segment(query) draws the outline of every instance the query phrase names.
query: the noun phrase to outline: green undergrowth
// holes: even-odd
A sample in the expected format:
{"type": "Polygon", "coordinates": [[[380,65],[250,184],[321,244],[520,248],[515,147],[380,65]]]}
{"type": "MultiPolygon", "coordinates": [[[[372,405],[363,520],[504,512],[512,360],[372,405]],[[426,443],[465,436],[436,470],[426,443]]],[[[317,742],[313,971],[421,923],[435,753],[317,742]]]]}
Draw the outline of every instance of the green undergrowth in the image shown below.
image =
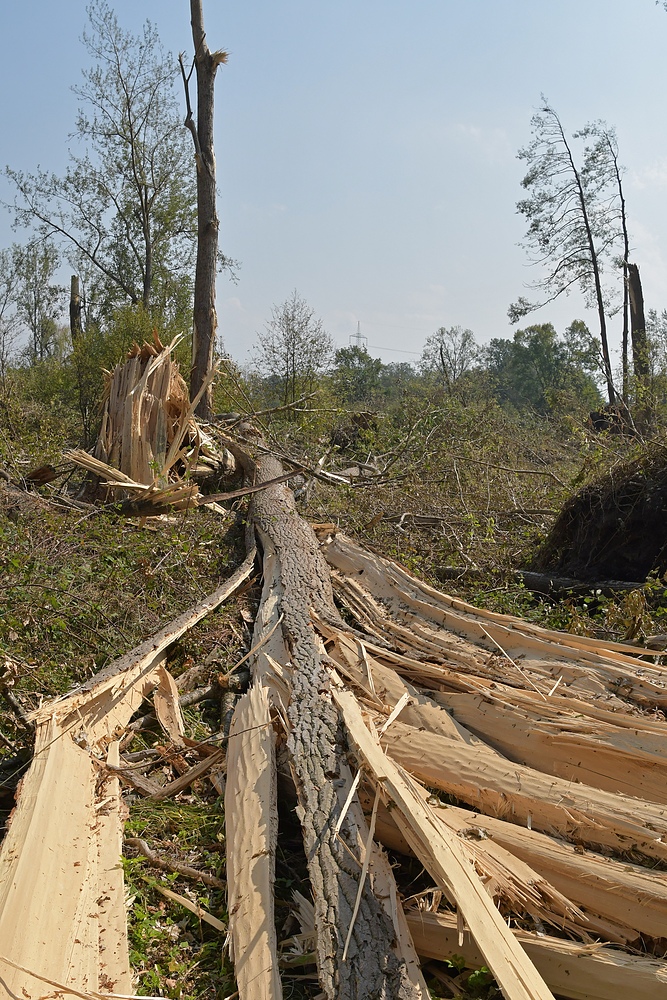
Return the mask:
{"type": "MultiPolygon", "coordinates": [[[[243,531],[231,514],[228,521],[206,511],[142,524],[102,512],[61,509],[27,495],[17,501],[13,494],[0,499],[0,652],[6,657],[7,680],[32,709],[42,699],[63,693],[136,645],[218,586],[243,559],[243,531]]],[[[224,607],[191,631],[173,653],[176,660],[196,659],[216,646],[233,649],[244,641],[243,630],[224,607]]]]}
{"type": "MultiPolygon", "coordinates": [[[[127,894],[132,903],[128,907],[128,931],[131,961],[140,994],[161,995],[179,1000],[210,1000],[231,995],[235,990],[233,970],[220,932],[181,904],[167,898],[160,890],[172,890],[227,925],[225,891],[191,881],[176,874],[156,871],[144,857],[125,858],[124,869],[127,894]]],[[[189,797],[194,801],[169,801],[155,804],[141,798],[133,800],[125,836],[142,838],[164,860],[175,860],[222,879],[224,875],[224,817],[219,799],[201,795],[189,797]]]]}

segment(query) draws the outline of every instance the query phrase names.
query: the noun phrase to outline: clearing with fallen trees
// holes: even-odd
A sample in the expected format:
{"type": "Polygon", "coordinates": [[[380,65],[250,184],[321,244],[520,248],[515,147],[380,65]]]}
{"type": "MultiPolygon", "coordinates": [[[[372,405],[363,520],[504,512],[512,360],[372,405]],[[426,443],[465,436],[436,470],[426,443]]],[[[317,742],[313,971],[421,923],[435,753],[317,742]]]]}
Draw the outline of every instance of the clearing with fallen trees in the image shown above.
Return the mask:
{"type": "MultiPolygon", "coordinates": [[[[250,416],[199,426],[169,349],[157,342],[137,350],[109,376],[102,428],[94,455],[75,450],[66,456],[87,475],[77,495],[39,480],[6,481],[2,496],[3,515],[50,524],[54,507],[75,521],[74,535],[103,518],[129,527],[134,536],[166,534],[205,517],[210,535],[203,551],[231,549],[220,585],[172,618],[159,611],[160,626],[58,697],[30,698],[21,682],[39,667],[4,649],[3,698],[15,722],[3,737],[2,785],[7,821],[0,852],[0,986],[7,997],[43,998],[147,995],[237,995],[245,1000],[291,995],[349,998],[499,995],[514,1000],[667,996],[667,677],[660,652],[620,639],[565,631],[443,592],[392,558],[328,522],[310,523],[298,511],[290,478],[299,469],[301,488],[344,477],[282,454],[250,416]],[[226,655],[206,633],[192,657],[179,655],[183,642],[232,604],[244,625],[226,655]],[[202,849],[186,817],[204,801],[217,813],[202,849]],[[149,929],[166,940],[151,965],[136,946],[149,929]],[[235,981],[196,969],[224,959],[231,959],[235,981]],[[216,724],[190,713],[216,701],[216,724]],[[211,474],[231,488],[205,494],[211,474]],[[235,515],[224,503],[236,503],[241,525],[227,542],[235,515]],[[209,937],[198,948],[189,925],[209,937]],[[184,953],[201,956],[185,971],[184,953]]],[[[94,616],[101,630],[115,600],[111,591],[94,616]]],[[[27,617],[11,628],[18,651],[20,630],[38,626],[27,617]]],[[[10,587],[11,611],[17,613],[21,589],[10,587]]],[[[106,648],[124,641],[112,626],[106,648]]],[[[158,570],[142,566],[149,583],[158,570]]]]}

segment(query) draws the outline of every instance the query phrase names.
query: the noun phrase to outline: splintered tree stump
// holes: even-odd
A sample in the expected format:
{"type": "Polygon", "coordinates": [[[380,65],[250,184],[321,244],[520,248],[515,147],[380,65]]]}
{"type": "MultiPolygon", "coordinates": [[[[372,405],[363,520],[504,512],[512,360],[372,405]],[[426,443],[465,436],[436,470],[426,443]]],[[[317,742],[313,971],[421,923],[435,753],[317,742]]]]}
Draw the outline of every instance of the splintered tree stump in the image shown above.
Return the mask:
{"type": "MultiPolygon", "coordinates": [[[[250,507],[250,518],[264,551],[265,574],[272,577],[272,587],[265,586],[263,604],[270,594],[278,597],[283,642],[292,667],[290,675],[291,696],[287,710],[290,727],[288,751],[299,800],[298,813],[302,825],[307,862],[314,898],[319,976],[329,1000],[371,1000],[375,998],[417,998],[421,992],[410,980],[404,959],[395,952],[396,936],[392,921],[366,879],[345,960],[343,956],[346,938],[351,925],[368,831],[360,807],[350,809],[338,835],[335,827],[350,788],[350,773],[347,763],[348,748],[338,710],[333,704],[320,646],[311,623],[311,608],[321,618],[342,624],[333,600],[329,569],[321,553],[313,530],[298,516],[292,492],[283,482],[255,494],[250,507]]],[[[283,468],[274,456],[264,455],[253,465],[256,484],[281,476],[283,468]]]]}

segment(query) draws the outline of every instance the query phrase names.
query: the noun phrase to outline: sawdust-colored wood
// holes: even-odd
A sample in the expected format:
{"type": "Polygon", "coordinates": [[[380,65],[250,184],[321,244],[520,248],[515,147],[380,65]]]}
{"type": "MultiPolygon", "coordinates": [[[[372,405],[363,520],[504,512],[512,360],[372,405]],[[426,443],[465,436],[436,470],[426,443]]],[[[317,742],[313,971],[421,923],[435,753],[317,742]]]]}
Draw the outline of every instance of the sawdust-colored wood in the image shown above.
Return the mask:
{"type": "Polygon", "coordinates": [[[341,711],[350,737],[386,800],[392,803],[396,822],[422,863],[453,903],[458,906],[486,962],[498,981],[507,1000],[553,1000],[552,995],[538,973],[517,944],[468,860],[457,838],[435,821],[427,804],[419,796],[404,773],[389,759],[365,724],[356,699],[332,677],[332,694],[341,711]]]}
{"type": "MultiPolygon", "coordinates": [[[[558,938],[516,931],[515,938],[555,994],[569,1000],[617,1000],[621,997],[633,1000],[655,1000],[667,994],[667,962],[645,957],[631,955],[604,947],[583,945],[558,938]]],[[[412,910],[407,912],[408,923],[419,954],[425,958],[441,960],[461,954],[471,966],[479,968],[484,963],[482,954],[467,932],[460,941],[456,918],[445,914],[412,910]]]]}
{"type": "Polygon", "coordinates": [[[282,990],[278,969],[276,936],[274,920],[274,878],[278,820],[274,738],[267,689],[256,682],[236,705],[230,729],[228,759],[228,777],[225,794],[225,815],[227,852],[228,908],[230,922],[231,948],[240,1000],[281,1000],[282,990]]]}
{"type": "Polygon", "coordinates": [[[636,850],[652,858],[667,860],[667,806],[570,782],[506,760],[480,746],[470,747],[465,743],[422,732],[397,721],[383,737],[383,744],[390,756],[427,785],[449,793],[483,812],[550,833],[556,832],[576,842],[621,851],[636,850]]]}

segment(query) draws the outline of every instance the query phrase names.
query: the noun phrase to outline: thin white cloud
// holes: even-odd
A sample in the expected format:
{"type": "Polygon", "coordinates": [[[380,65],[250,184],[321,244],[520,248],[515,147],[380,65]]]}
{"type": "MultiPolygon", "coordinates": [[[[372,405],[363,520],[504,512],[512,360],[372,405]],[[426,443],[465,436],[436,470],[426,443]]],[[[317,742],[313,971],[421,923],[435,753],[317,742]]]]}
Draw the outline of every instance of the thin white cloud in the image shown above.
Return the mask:
{"type": "Polygon", "coordinates": [[[661,189],[667,187],[667,157],[657,159],[638,170],[631,170],[628,175],[629,185],[638,190],[645,190],[653,188],[661,189]]]}

